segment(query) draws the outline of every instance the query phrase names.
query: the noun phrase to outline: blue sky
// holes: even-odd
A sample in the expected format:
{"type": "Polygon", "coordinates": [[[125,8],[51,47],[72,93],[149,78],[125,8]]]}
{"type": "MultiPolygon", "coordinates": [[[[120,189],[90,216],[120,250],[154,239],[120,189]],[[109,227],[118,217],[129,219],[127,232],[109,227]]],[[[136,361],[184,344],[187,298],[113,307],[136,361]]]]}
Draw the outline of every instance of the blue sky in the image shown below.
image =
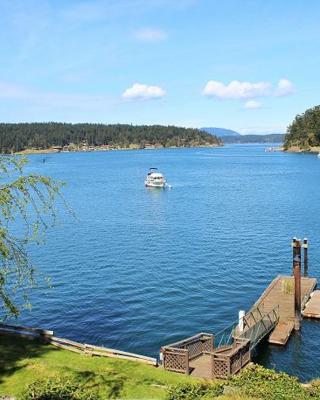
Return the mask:
{"type": "Polygon", "coordinates": [[[93,122],[147,124],[171,124],[196,127],[215,126],[230,128],[244,132],[283,132],[297,113],[302,113],[306,108],[319,104],[320,82],[319,76],[320,64],[319,40],[320,36],[320,2],[316,0],[301,1],[247,0],[94,0],[90,1],[60,0],[0,0],[0,122],[39,121],[93,122]]]}

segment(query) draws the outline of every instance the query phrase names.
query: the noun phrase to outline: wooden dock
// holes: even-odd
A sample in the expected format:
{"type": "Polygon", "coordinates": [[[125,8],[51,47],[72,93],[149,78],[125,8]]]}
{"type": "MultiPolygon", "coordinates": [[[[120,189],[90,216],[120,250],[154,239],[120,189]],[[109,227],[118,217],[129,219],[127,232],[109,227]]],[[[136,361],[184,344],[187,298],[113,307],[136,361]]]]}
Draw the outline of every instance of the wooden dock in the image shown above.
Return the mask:
{"type": "Polygon", "coordinates": [[[320,290],[315,290],[311,295],[311,299],[307,302],[305,307],[302,313],[303,316],[309,318],[313,318],[320,319],[320,290]]]}
{"type": "MultiPolygon", "coordinates": [[[[282,345],[286,344],[294,327],[295,310],[294,303],[294,278],[291,276],[277,276],[263,293],[254,306],[265,312],[271,311],[274,307],[279,306],[279,322],[269,337],[269,343],[282,345]]],[[[301,305],[303,310],[311,294],[316,287],[317,281],[315,278],[301,277],[301,305]]]]}
{"type": "MultiPolygon", "coordinates": [[[[173,371],[208,379],[217,378],[227,378],[242,369],[250,360],[250,353],[260,341],[269,336],[269,343],[281,345],[286,344],[295,326],[295,287],[294,276],[277,276],[269,285],[250,310],[243,318],[243,327],[241,331],[237,323],[226,329],[229,342],[215,340],[215,346],[211,334],[202,333],[173,344],[165,346],[161,349],[164,361],[164,368],[173,371]]],[[[316,278],[301,277],[301,303],[302,311],[305,307],[304,315],[320,316],[320,290],[313,292],[317,283],[316,278]],[[310,301],[309,300],[312,292],[314,293],[310,301]]]]}
{"type": "Polygon", "coordinates": [[[221,331],[213,338],[212,334],[202,333],[173,344],[165,346],[161,349],[163,360],[163,365],[165,369],[205,378],[227,378],[236,373],[246,366],[251,358],[251,352],[263,339],[268,338],[269,343],[280,345],[286,344],[293,330],[300,330],[302,316],[310,318],[320,318],[320,290],[315,290],[317,283],[317,279],[308,277],[308,240],[293,238],[292,243],[292,276],[278,276],[273,280],[248,312],[240,311],[238,321],[221,331]],[[303,277],[302,272],[302,248],[303,250],[303,277]]]}

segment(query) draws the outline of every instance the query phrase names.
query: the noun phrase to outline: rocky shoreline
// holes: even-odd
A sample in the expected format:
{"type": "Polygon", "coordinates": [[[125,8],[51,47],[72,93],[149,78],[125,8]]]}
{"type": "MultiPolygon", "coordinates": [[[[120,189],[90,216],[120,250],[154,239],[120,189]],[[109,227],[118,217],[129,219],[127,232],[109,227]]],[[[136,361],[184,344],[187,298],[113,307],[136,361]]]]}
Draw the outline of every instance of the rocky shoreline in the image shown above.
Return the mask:
{"type": "Polygon", "coordinates": [[[284,148],[285,153],[286,152],[297,153],[316,153],[316,154],[320,153],[320,146],[311,147],[307,148],[302,148],[298,146],[289,146],[291,147],[284,148]]]}
{"type": "Polygon", "coordinates": [[[219,144],[206,144],[202,145],[198,145],[182,146],[171,146],[165,147],[161,145],[147,146],[142,148],[137,145],[130,145],[130,147],[118,147],[100,146],[84,148],[62,149],[56,147],[45,149],[34,149],[32,148],[23,150],[14,154],[21,155],[40,154],[63,153],[80,152],[109,151],[116,151],[139,150],[143,150],[166,149],[189,148],[209,148],[222,147],[224,144],[217,145],[219,144]]]}

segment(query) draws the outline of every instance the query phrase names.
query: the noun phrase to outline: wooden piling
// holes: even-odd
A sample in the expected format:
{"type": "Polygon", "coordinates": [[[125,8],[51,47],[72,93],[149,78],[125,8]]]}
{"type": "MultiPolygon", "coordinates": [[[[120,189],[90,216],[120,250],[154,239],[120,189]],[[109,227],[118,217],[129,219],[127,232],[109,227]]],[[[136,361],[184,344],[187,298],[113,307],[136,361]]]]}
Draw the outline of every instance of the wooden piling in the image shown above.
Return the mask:
{"type": "Polygon", "coordinates": [[[295,237],[293,237],[292,242],[292,274],[294,274],[294,260],[296,256],[296,248],[297,238],[295,237]]]}
{"type": "MultiPolygon", "coordinates": [[[[294,329],[296,330],[300,330],[301,324],[301,258],[298,253],[294,260],[294,296],[295,314],[294,329]]],[[[300,249],[301,251],[301,246],[300,249]]]]}
{"type": "Polygon", "coordinates": [[[306,238],[304,238],[302,248],[303,246],[304,252],[304,277],[307,277],[308,275],[308,239],[306,238]]]}

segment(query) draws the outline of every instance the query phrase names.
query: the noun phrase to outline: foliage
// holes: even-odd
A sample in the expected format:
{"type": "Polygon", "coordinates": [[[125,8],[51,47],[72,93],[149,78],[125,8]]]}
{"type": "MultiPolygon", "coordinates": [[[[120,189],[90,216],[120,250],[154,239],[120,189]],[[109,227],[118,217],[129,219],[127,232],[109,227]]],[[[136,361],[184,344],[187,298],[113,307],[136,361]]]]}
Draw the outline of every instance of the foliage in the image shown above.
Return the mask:
{"type": "Polygon", "coordinates": [[[218,398],[219,399],[247,399],[272,400],[309,400],[316,399],[320,400],[320,380],[311,382],[309,385],[301,385],[297,378],[293,377],[281,372],[270,370],[258,365],[250,365],[239,374],[232,377],[227,381],[220,383],[211,384],[207,383],[185,383],[174,386],[168,389],[167,400],[188,400],[197,399],[206,400],[218,398]],[[224,396],[221,396],[224,391],[224,396]]]}
{"type": "Polygon", "coordinates": [[[129,148],[132,144],[142,149],[147,145],[160,145],[164,147],[175,146],[214,145],[220,143],[219,139],[209,134],[196,129],[157,125],[149,126],[145,125],[139,126],[120,124],[109,125],[101,124],[81,124],[59,123],[49,122],[51,123],[18,123],[14,124],[0,123],[0,152],[5,153],[18,152],[29,148],[46,149],[56,146],[67,146],[71,144],[78,146],[85,141],[90,146],[97,146],[106,145],[123,148],[129,148]]]}
{"type": "Polygon", "coordinates": [[[44,379],[38,380],[27,386],[24,393],[20,398],[22,400],[99,400],[98,394],[93,391],[87,389],[73,379],[68,378],[56,377],[57,378],[44,379]]]}
{"type": "Polygon", "coordinates": [[[164,399],[166,395],[166,388],[181,382],[196,382],[195,378],[173,373],[141,363],[125,360],[101,357],[88,357],[48,345],[40,344],[26,339],[9,336],[1,336],[0,343],[0,396],[13,396],[19,398],[27,386],[39,379],[39,377],[48,378],[59,376],[75,379],[81,385],[98,393],[101,399],[111,398],[116,399],[122,398],[141,399],[164,399]]]}
{"type": "Polygon", "coordinates": [[[320,379],[311,381],[309,385],[306,385],[306,389],[305,389],[311,399],[320,400],[320,379]]]}
{"type": "Polygon", "coordinates": [[[307,150],[312,147],[320,146],[320,106],[316,106],[312,108],[307,110],[301,115],[297,115],[292,123],[288,128],[284,144],[285,148],[288,148],[292,146],[297,146],[302,149],[307,150]]]}
{"type": "Polygon", "coordinates": [[[29,289],[35,285],[35,270],[28,256],[27,249],[29,244],[39,242],[48,226],[54,222],[56,213],[54,206],[55,200],[59,193],[62,184],[48,177],[32,174],[25,174],[24,171],[27,161],[24,157],[0,156],[0,307],[2,318],[11,315],[18,316],[21,303],[27,304],[29,289]]]}
{"type": "Polygon", "coordinates": [[[306,392],[299,382],[297,378],[290,376],[282,372],[279,373],[262,367],[258,365],[252,365],[243,370],[240,374],[231,378],[231,385],[241,388],[247,395],[256,397],[263,400],[294,400],[298,399],[300,400],[309,399],[308,393],[306,392]]]}
{"type": "Polygon", "coordinates": [[[204,399],[204,398],[208,399],[217,397],[223,393],[223,384],[217,383],[214,384],[210,383],[202,382],[200,383],[183,383],[173,386],[168,389],[167,400],[191,400],[204,399]]]}

